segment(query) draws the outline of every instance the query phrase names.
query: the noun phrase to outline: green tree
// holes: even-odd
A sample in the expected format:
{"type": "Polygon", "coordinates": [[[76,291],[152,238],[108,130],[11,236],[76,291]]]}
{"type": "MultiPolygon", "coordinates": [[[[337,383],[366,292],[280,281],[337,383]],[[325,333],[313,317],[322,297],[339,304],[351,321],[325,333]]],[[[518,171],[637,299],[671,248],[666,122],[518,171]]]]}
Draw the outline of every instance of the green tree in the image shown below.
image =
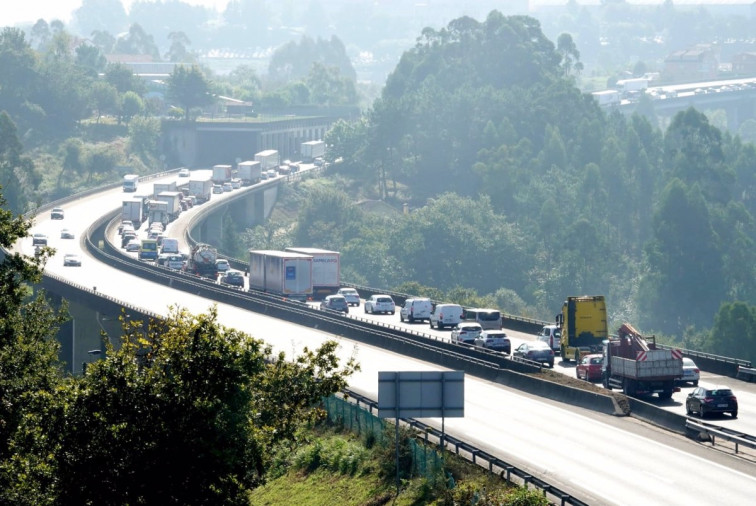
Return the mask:
{"type": "Polygon", "coordinates": [[[142,157],[143,161],[159,158],[159,142],[161,131],[161,126],[158,118],[153,117],[135,116],[129,123],[129,147],[131,151],[142,157]]]}
{"type": "MultiPolygon", "coordinates": [[[[41,281],[41,270],[52,251],[46,250],[32,258],[18,253],[3,253],[0,262],[0,428],[0,504],[27,504],[26,499],[18,501],[12,484],[17,478],[16,470],[9,469],[19,456],[12,442],[18,435],[19,427],[34,409],[34,396],[39,392],[53,393],[61,382],[61,373],[58,362],[58,344],[55,338],[58,326],[64,321],[65,306],[58,313],[48,305],[42,293],[30,300],[28,285],[41,281]]],[[[4,198],[0,194],[0,247],[9,250],[14,244],[27,236],[32,222],[7,210],[4,198]]]]}
{"type": "Polygon", "coordinates": [[[16,480],[28,483],[27,488],[47,491],[55,503],[110,504],[129,502],[148,504],[247,504],[246,491],[262,482],[276,445],[292,441],[301,424],[320,418],[320,399],[345,388],[347,379],[357,367],[353,360],[339,367],[335,342],[327,342],[316,350],[306,350],[290,360],[283,354],[273,355],[269,347],[245,333],[219,325],[214,307],[208,313],[194,316],[175,308],[165,321],[149,323],[146,332],[141,322],[126,322],[120,350],[108,349],[107,358],[90,365],[83,377],[71,382],[56,396],[42,396],[38,413],[47,417],[30,417],[24,427],[24,435],[36,434],[43,438],[22,440],[33,450],[27,458],[13,463],[32,471],[18,474],[16,480]],[[46,466],[28,466],[37,459],[44,460],[46,466]]]}
{"type": "Polygon", "coordinates": [[[356,105],[358,101],[357,93],[354,81],[346,77],[342,77],[339,71],[338,67],[327,67],[324,65],[316,62],[312,66],[306,80],[306,84],[310,91],[310,99],[314,105],[356,105]]]}
{"type": "Polygon", "coordinates": [[[99,80],[93,83],[89,91],[92,105],[96,111],[97,115],[98,124],[103,113],[115,113],[119,108],[119,99],[118,92],[115,87],[107,82],[99,80]]]}
{"type": "Polygon", "coordinates": [[[154,41],[152,35],[147,34],[144,30],[138,23],[134,23],[129,28],[128,33],[125,37],[121,37],[117,39],[114,50],[118,53],[123,54],[148,55],[152,57],[154,61],[160,61],[160,57],[158,48],[154,41]]]}
{"type": "Polygon", "coordinates": [[[168,34],[168,38],[171,42],[171,44],[166,57],[170,62],[177,62],[190,63],[195,61],[195,57],[188,51],[187,46],[191,45],[191,42],[187,36],[182,30],[177,32],[171,32],[168,34]]]}
{"type": "Polygon", "coordinates": [[[120,110],[121,116],[126,123],[130,122],[133,117],[138,115],[143,114],[145,108],[143,100],[139,96],[139,95],[132,91],[127,91],[121,98],[121,105],[120,110]]]}
{"type": "Polygon", "coordinates": [[[736,357],[752,361],[756,360],[756,307],[745,303],[736,301],[722,304],[715,316],[709,339],[706,340],[707,350],[719,355],[736,357]]]}
{"type": "Polygon", "coordinates": [[[23,147],[17,135],[17,128],[10,116],[4,110],[0,114],[0,188],[9,198],[3,198],[3,203],[7,205],[10,210],[17,213],[24,212],[27,202],[21,178],[24,173],[32,173],[33,165],[30,159],[23,155],[23,147]]]}
{"type": "Polygon", "coordinates": [[[651,327],[675,335],[680,335],[685,328],[691,325],[707,328],[712,324],[713,317],[725,295],[726,282],[723,275],[723,263],[718,234],[713,226],[712,217],[701,190],[697,185],[689,189],[678,178],[669,183],[661,198],[659,206],[654,216],[654,238],[646,247],[648,271],[644,279],[644,289],[641,293],[641,302],[650,318],[651,327]]]}
{"type": "Polygon", "coordinates": [[[190,120],[190,112],[192,108],[205,106],[213,103],[214,99],[210,92],[210,84],[198,66],[194,65],[190,67],[179,65],[174,70],[168,80],[169,94],[172,98],[178,102],[185,112],[185,118],[187,122],[190,120]]]}
{"type": "Polygon", "coordinates": [[[141,96],[146,90],[145,86],[138,77],[136,77],[130,69],[124,65],[120,64],[111,64],[106,67],[105,76],[106,81],[112,85],[122,94],[131,91],[133,91],[141,96]]]}
{"type": "Polygon", "coordinates": [[[97,77],[98,74],[104,71],[107,65],[107,61],[101,50],[96,45],[83,44],[76,47],[76,64],[82,67],[89,69],[92,73],[92,77],[97,77]]]}

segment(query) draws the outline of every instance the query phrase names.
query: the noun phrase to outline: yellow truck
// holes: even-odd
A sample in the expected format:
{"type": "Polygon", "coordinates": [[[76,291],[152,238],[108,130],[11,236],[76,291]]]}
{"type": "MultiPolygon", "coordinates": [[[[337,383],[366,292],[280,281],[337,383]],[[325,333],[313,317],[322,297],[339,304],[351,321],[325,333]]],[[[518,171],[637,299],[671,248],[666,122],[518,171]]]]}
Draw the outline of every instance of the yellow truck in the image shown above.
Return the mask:
{"type": "Polygon", "coordinates": [[[587,354],[603,352],[603,341],[609,338],[605,300],[604,296],[570,296],[564,303],[560,314],[556,315],[556,323],[561,332],[561,343],[560,350],[562,361],[574,360],[577,364],[587,354]]]}

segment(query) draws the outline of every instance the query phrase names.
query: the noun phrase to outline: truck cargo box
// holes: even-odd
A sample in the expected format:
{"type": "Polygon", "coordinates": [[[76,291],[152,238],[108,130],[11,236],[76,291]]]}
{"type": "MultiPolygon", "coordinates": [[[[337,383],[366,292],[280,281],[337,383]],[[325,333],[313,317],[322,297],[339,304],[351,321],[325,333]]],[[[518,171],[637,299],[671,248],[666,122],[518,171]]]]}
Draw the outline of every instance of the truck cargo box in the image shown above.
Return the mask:
{"type": "Polygon", "coordinates": [[[311,141],[305,142],[301,144],[301,148],[302,160],[305,162],[311,162],[317,158],[325,156],[325,142],[321,140],[316,141],[311,141]]]}
{"type": "Polygon", "coordinates": [[[672,357],[672,350],[649,350],[645,359],[636,360],[615,356],[611,356],[611,366],[613,374],[619,376],[642,379],[663,379],[682,376],[682,362],[680,358],[672,357]]]}
{"type": "Polygon", "coordinates": [[[255,154],[255,161],[259,161],[261,164],[261,170],[264,171],[277,168],[279,164],[279,154],[277,150],[265,150],[255,154]]]}
{"type": "Polygon", "coordinates": [[[312,248],[288,247],[285,251],[307,255],[312,257],[312,274],[313,294],[319,298],[335,293],[340,287],[340,252],[316,248],[312,248]]]}
{"type": "Polygon", "coordinates": [[[242,181],[244,186],[258,183],[261,179],[262,165],[260,161],[242,161],[237,166],[237,175],[242,181]]]}
{"type": "Polygon", "coordinates": [[[157,197],[160,193],[167,192],[173,192],[178,191],[178,187],[175,181],[170,183],[154,183],[153,188],[153,197],[157,197]]]}
{"type": "Polygon", "coordinates": [[[299,300],[305,300],[311,296],[313,291],[312,278],[312,256],[290,252],[270,250],[249,250],[249,285],[251,290],[258,290],[299,300]]]}
{"type": "Polygon", "coordinates": [[[233,176],[232,171],[232,165],[214,165],[212,171],[212,181],[217,184],[222,184],[226,182],[231,180],[233,176]]]}

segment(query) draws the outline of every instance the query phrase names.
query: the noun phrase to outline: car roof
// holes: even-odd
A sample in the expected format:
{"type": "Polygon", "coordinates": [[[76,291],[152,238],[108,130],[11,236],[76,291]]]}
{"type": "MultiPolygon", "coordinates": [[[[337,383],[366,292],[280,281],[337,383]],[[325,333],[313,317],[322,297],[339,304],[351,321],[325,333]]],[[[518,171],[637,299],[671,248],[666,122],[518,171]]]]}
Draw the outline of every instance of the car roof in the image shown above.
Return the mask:
{"type": "Polygon", "coordinates": [[[527,344],[530,346],[535,348],[550,349],[550,347],[545,342],[541,341],[534,341],[526,343],[523,344],[527,344]]]}

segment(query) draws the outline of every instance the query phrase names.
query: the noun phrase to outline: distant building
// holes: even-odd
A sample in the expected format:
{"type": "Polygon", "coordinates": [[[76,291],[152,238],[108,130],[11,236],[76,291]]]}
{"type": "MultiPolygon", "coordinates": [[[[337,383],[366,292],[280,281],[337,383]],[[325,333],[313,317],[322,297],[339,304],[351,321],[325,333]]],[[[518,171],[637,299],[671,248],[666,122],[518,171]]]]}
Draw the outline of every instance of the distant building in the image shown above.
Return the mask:
{"type": "Polygon", "coordinates": [[[701,44],[685,50],[674,52],[665,59],[663,73],[664,81],[669,83],[680,82],[690,82],[713,79],[717,78],[719,65],[719,50],[717,46],[708,44],[701,44]]]}

